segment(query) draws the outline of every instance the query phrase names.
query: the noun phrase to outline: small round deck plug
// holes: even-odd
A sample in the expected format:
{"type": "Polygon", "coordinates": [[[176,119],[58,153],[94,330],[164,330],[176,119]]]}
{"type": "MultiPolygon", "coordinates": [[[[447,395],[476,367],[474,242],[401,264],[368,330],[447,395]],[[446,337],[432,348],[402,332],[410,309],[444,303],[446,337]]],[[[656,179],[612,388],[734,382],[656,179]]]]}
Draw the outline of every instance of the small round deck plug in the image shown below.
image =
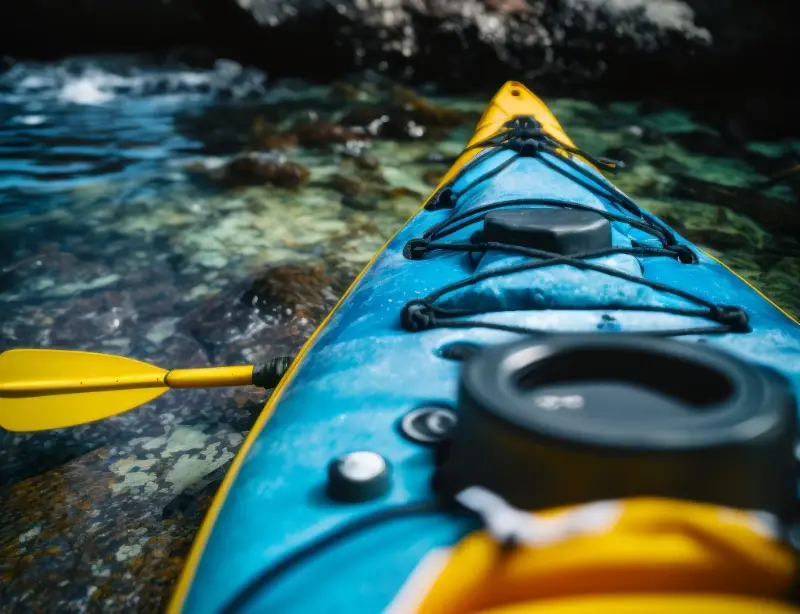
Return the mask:
{"type": "Polygon", "coordinates": [[[330,498],[345,502],[365,502],[379,497],[388,492],[391,481],[391,470],[387,461],[379,454],[369,451],[356,451],[334,459],[328,466],[328,474],[327,493],[330,498]]]}
{"type": "Polygon", "coordinates": [[[433,406],[426,406],[411,411],[404,416],[400,425],[402,434],[409,440],[419,444],[436,444],[448,440],[457,422],[457,415],[451,410],[443,407],[433,406]]]}

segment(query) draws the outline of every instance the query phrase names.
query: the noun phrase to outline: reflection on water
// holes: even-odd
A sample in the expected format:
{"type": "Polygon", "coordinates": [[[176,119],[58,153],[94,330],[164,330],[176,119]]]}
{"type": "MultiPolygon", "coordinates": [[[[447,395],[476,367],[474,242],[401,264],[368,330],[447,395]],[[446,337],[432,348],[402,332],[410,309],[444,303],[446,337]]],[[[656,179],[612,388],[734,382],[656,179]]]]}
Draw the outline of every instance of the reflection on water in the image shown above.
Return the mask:
{"type": "MultiPolygon", "coordinates": [[[[143,65],[132,59],[79,59],[53,64],[18,64],[0,76],[0,350],[23,346],[81,349],[128,355],[170,368],[256,361],[294,352],[374,252],[418,206],[461,150],[490,94],[458,99],[419,95],[371,76],[321,87],[290,81],[273,84],[262,74],[223,60],[207,70],[143,65]]],[[[94,552],[72,568],[75,587],[96,586],[104,564],[134,541],[118,510],[140,519],[134,530],[162,541],[134,543],[151,556],[133,575],[120,573],[104,611],[131,611],[123,596],[150,591],[142,600],[160,610],[180,565],[165,563],[182,559],[213,489],[263,404],[264,393],[223,389],[178,391],[111,420],[55,432],[20,435],[0,432],[0,484],[13,487],[0,491],[0,544],[13,544],[8,559],[27,553],[17,536],[47,525],[64,551],[94,552]],[[66,508],[76,523],[103,526],[101,541],[60,523],[66,508]],[[160,584],[137,581],[138,575],[161,577],[160,584]]],[[[798,207],[800,142],[745,143],[693,120],[686,113],[621,103],[599,106],[585,100],[547,100],[571,137],[587,152],[623,159],[628,167],[614,182],[685,235],[737,269],[795,314],[800,313],[800,211],[798,207]]],[[[33,557],[15,572],[39,587],[46,565],[33,557]]]]}

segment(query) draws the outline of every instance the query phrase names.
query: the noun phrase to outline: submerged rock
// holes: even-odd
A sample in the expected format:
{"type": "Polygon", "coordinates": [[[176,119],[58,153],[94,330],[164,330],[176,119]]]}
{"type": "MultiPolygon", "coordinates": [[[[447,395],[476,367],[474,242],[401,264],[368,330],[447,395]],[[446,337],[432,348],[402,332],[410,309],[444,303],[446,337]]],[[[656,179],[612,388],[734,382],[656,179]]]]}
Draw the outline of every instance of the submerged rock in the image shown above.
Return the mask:
{"type": "Polygon", "coordinates": [[[384,193],[387,197],[392,199],[405,198],[411,198],[415,200],[421,200],[424,196],[418,192],[417,192],[412,189],[403,187],[397,187],[385,191],[384,193]]]}
{"type": "Polygon", "coordinates": [[[675,182],[670,195],[678,198],[714,204],[747,216],[762,226],[767,231],[794,237],[800,236],[800,211],[791,203],[765,195],[753,189],[730,186],[725,186],[688,176],[679,176],[675,182]]]}
{"type": "Polygon", "coordinates": [[[341,201],[342,205],[347,208],[359,211],[373,211],[387,207],[391,207],[393,200],[410,199],[415,203],[421,203],[423,198],[421,194],[413,190],[406,188],[398,188],[374,189],[366,188],[357,193],[345,193],[341,201]]]}
{"type": "Polygon", "coordinates": [[[423,181],[428,185],[435,187],[439,184],[446,171],[443,170],[441,171],[431,169],[424,172],[423,177],[423,181]]]}
{"type": "Polygon", "coordinates": [[[317,121],[301,124],[295,127],[293,133],[301,145],[308,147],[326,147],[333,144],[344,143],[351,141],[364,141],[370,138],[363,132],[349,129],[334,123],[317,121]]]}
{"type": "Polygon", "coordinates": [[[341,120],[344,125],[357,128],[376,138],[396,140],[439,139],[446,134],[447,129],[458,127],[470,119],[468,115],[458,110],[441,107],[405,88],[396,85],[391,88],[389,100],[381,104],[363,105],[350,110],[341,120]]]}
{"type": "Polygon", "coordinates": [[[295,188],[307,181],[311,172],[303,166],[297,163],[276,158],[251,154],[239,157],[232,161],[219,175],[220,180],[228,185],[270,185],[287,188],[295,188]]]}
{"type": "Polygon", "coordinates": [[[250,148],[256,150],[285,150],[298,145],[298,139],[296,135],[290,133],[280,132],[274,125],[270,123],[263,117],[259,116],[254,120],[252,131],[250,137],[250,148]]]}
{"type": "Polygon", "coordinates": [[[379,171],[360,169],[351,173],[337,173],[330,176],[327,183],[329,187],[343,195],[341,201],[342,205],[347,208],[362,211],[373,211],[384,206],[391,207],[391,201],[406,198],[411,198],[418,202],[422,200],[422,194],[410,188],[392,185],[379,171]]]}
{"type": "Polygon", "coordinates": [[[438,106],[409,88],[398,85],[394,85],[391,89],[391,98],[394,103],[401,106],[403,110],[412,114],[412,118],[424,126],[449,127],[456,127],[463,124],[468,118],[467,114],[459,110],[438,106]]]}
{"type": "Polygon", "coordinates": [[[342,281],[335,272],[328,271],[325,266],[319,263],[310,263],[294,264],[287,263],[269,268],[254,278],[240,298],[243,304],[253,306],[265,317],[287,317],[303,319],[314,325],[318,324],[330,310],[338,299],[342,290],[342,281]]]}
{"type": "Polygon", "coordinates": [[[359,197],[346,195],[342,198],[341,202],[344,207],[358,211],[374,211],[378,209],[381,203],[381,198],[377,195],[372,195],[359,197]]]}
{"type": "Polygon", "coordinates": [[[0,602],[15,611],[159,612],[165,609],[196,532],[219,482],[218,476],[226,469],[244,436],[227,428],[211,433],[193,427],[158,427],[156,437],[143,437],[120,446],[102,448],[69,462],[59,469],[23,481],[0,493],[0,557],[4,562],[0,567],[5,582],[0,583],[0,602]],[[174,502],[178,498],[185,503],[177,509],[174,502]],[[205,480],[207,488],[198,488],[205,480]]]}
{"type": "Polygon", "coordinates": [[[355,163],[358,168],[364,170],[368,170],[372,171],[380,169],[380,162],[378,158],[372,155],[360,155],[354,157],[355,163]]]}
{"type": "Polygon", "coordinates": [[[344,175],[335,174],[330,179],[330,185],[335,190],[346,196],[355,197],[367,191],[367,187],[356,179],[343,176],[344,175]]]}
{"type": "Polygon", "coordinates": [[[182,319],[176,328],[198,342],[213,360],[222,363],[263,360],[267,358],[295,353],[336,302],[348,280],[321,264],[313,263],[286,263],[268,267],[248,280],[236,283],[205,301],[182,319]]]}

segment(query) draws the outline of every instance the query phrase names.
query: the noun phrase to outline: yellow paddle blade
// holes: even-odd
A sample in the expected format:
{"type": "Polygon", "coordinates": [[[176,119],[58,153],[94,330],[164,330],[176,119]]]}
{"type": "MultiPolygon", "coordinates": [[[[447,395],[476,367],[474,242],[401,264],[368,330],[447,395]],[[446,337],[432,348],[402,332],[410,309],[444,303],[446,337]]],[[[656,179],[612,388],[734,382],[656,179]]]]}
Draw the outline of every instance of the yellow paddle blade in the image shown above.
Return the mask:
{"type": "Polygon", "coordinates": [[[67,427],[94,421],[124,412],[156,398],[168,389],[165,379],[168,372],[156,366],[120,356],[78,351],[32,349],[15,349],[0,353],[0,426],[11,431],[35,431],[67,427]]]}

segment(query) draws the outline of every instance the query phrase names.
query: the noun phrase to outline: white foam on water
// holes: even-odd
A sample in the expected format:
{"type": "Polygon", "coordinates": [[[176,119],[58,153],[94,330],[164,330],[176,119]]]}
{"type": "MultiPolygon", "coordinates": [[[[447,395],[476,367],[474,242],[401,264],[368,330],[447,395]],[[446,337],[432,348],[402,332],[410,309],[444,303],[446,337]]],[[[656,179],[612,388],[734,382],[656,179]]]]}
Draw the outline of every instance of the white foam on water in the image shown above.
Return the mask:
{"type": "Polygon", "coordinates": [[[10,123],[14,124],[30,126],[34,126],[42,124],[48,119],[42,115],[26,115],[24,116],[18,116],[11,118],[10,123]]]}
{"type": "Polygon", "coordinates": [[[84,78],[65,83],[59,95],[59,101],[90,105],[102,104],[114,99],[115,95],[109,92],[105,92],[101,90],[98,83],[89,78],[84,78]]]}
{"type": "Polygon", "coordinates": [[[263,97],[266,93],[267,76],[259,70],[245,67],[231,60],[219,60],[210,68],[190,68],[180,65],[152,67],[143,67],[135,62],[135,58],[122,59],[84,58],[51,63],[19,62],[0,75],[0,101],[19,103],[27,101],[34,96],[38,102],[47,101],[64,104],[94,106],[107,104],[120,99],[143,98],[177,103],[183,99],[210,100],[223,95],[228,101],[263,97]]]}

